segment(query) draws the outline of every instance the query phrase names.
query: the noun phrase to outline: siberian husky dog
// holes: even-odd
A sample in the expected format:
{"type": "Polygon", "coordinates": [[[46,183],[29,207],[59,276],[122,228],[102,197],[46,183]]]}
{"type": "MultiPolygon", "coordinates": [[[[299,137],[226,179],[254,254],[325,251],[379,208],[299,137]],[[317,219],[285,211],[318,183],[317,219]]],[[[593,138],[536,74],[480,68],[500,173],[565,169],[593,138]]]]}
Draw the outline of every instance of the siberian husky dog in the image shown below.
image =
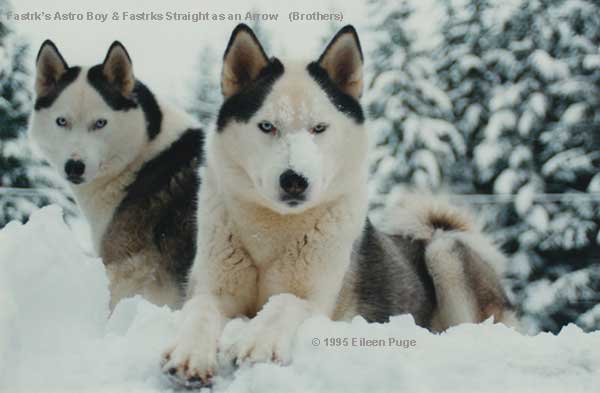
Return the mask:
{"type": "Polygon", "coordinates": [[[181,306],[185,281],[195,254],[196,224],[195,215],[196,205],[195,201],[199,184],[197,169],[200,164],[204,134],[190,117],[157,100],[148,88],[135,78],[131,60],[124,46],[118,42],[112,43],[102,64],[91,67],[69,67],[52,41],[45,41],[40,48],[36,61],[35,102],[30,124],[29,136],[35,146],[50,163],[69,183],[78,205],[89,223],[94,249],[103,259],[110,280],[111,308],[122,298],[138,294],[159,305],[181,306]]]}
{"type": "Polygon", "coordinates": [[[199,197],[197,251],[189,279],[189,296],[183,307],[180,330],[163,356],[162,371],[188,387],[209,385],[216,371],[218,353],[235,362],[288,362],[296,328],[310,316],[321,315],[344,320],[360,314],[369,321],[385,321],[394,314],[411,313],[418,324],[439,331],[457,323],[481,321],[493,315],[498,322],[510,316],[509,306],[495,269],[504,258],[462,212],[442,203],[420,197],[393,211],[389,234],[374,227],[367,217],[367,131],[359,99],[363,88],[363,56],[356,31],[351,25],[341,29],[314,63],[285,62],[267,56],[251,29],[241,24],[233,32],[224,56],[221,85],[224,101],[219,113],[215,130],[207,134],[202,182],[199,197]],[[224,330],[228,340],[219,340],[224,330]]]}

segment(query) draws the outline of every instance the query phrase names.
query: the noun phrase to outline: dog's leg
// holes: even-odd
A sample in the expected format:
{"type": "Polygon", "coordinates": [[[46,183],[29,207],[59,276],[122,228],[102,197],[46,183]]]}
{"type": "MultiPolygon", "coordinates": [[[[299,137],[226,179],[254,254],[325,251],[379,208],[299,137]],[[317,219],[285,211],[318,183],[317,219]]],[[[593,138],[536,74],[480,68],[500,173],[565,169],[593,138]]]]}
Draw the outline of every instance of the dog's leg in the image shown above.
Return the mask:
{"type": "Polygon", "coordinates": [[[182,310],[182,320],[179,333],[172,344],[163,356],[163,370],[179,383],[187,387],[193,387],[210,385],[215,371],[218,340],[227,319],[237,315],[245,315],[255,307],[257,274],[255,266],[241,244],[229,229],[222,207],[218,201],[212,204],[210,200],[204,202],[208,212],[212,212],[199,218],[198,250],[190,275],[190,298],[185,304],[182,310]]]}
{"type": "MultiPolygon", "coordinates": [[[[224,270],[219,274],[211,269],[198,269],[193,273],[204,274],[192,289],[192,296],[185,304],[182,310],[182,318],[179,331],[172,344],[164,353],[162,366],[163,372],[167,373],[177,382],[187,387],[204,386],[210,385],[216,368],[218,341],[225,323],[229,317],[247,313],[250,306],[245,300],[255,298],[256,271],[253,266],[243,257],[236,260],[228,259],[218,261],[224,270]]],[[[198,261],[194,264],[202,264],[198,261]]]]}

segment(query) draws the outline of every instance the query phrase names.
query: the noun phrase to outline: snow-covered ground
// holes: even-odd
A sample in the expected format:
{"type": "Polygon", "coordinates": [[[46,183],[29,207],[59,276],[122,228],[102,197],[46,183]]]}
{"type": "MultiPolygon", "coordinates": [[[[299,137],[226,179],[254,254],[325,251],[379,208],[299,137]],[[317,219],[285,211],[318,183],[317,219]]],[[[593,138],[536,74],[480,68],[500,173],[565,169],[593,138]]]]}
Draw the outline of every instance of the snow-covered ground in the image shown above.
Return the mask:
{"type": "MultiPolygon", "coordinates": [[[[62,219],[62,213],[58,207],[47,207],[34,214],[28,224],[11,223],[0,232],[0,392],[161,392],[174,390],[158,371],[159,355],[176,326],[180,313],[152,305],[140,298],[124,300],[109,318],[107,280],[100,260],[85,254],[62,219]]],[[[600,332],[586,334],[574,326],[565,327],[559,335],[542,334],[532,337],[522,335],[507,327],[489,324],[458,326],[443,334],[436,335],[416,326],[410,316],[399,316],[384,324],[369,324],[359,317],[348,323],[315,318],[304,323],[299,330],[294,348],[292,365],[285,367],[265,363],[232,371],[226,365],[213,390],[217,392],[524,392],[597,392],[600,377],[600,332]],[[370,346],[362,340],[378,340],[379,346],[370,346]]]]}

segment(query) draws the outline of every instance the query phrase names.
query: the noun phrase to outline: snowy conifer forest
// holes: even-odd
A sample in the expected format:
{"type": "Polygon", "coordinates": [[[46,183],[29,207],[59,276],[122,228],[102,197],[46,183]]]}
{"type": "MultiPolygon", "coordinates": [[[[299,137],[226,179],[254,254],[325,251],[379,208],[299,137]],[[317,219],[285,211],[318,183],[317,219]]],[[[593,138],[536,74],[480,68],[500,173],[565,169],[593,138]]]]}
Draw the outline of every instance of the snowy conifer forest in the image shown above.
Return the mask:
{"type": "MultiPolygon", "coordinates": [[[[478,0],[432,0],[432,20],[425,27],[418,0],[369,0],[367,20],[356,23],[362,38],[366,64],[366,85],[363,100],[373,138],[371,196],[372,215],[375,219],[383,207],[393,204],[405,190],[416,188],[446,195],[452,202],[468,206],[511,259],[504,282],[528,332],[557,331],[572,322],[586,331],[600,330],[600,3],[593,0],[478,0]]],[[[25,133],[32,104],[33,66],[25,61],[27,51],[38,50],[18,36],[19,25],[0,19],[0,229],[13,219],[23,222],[42,205],[59,204],[70,217],[78,214],[73,201],[55,172],[32,154],[25,133]]],[[[221,47],[206,46],[198,55],[198,79],[191,84],[186,109],[209,129],[220,102],[219,81],[221,47]]],[[[270,41],[267,23],[259,35],[270,41]]],[[[4,0],[0,0],[0,10],[11,6],[4,0]]]]}
{"type": "Polygon", "coordinates": [[[599,329],[600,319],[600,4],[592,1],[566,0],[521,1],[509,7],[505,1],[438,1],[444,13],[435,44],[420,47],[419,30],[411,27],[410,19],[415,11],[411,2],[375,0],[370,3],[373,34],[377,45],[371,50],[372,65],[367,104],[378,139],[373,171],[374,208],[384,205],[407,185],[452,194],[454,202],[468,204],[484,221],[487,228],[511,258],[507,280],[513,299],[530,329],[556,331],[571,321],[588,330],[599,329]]]}

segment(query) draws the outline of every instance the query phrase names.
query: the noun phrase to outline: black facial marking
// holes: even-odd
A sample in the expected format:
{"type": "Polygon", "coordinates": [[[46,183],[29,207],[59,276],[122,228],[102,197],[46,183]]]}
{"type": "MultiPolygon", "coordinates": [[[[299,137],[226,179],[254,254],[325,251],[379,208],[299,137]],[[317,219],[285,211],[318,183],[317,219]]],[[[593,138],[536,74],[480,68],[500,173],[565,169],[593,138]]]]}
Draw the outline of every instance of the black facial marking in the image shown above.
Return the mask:
{"type": "Polygon", "coordinates": [[[324,68],[323,68],[316,62],[312,62],[307,67],[307,71],[325,92],[330,100],[339,111],[354,119],[357,123],[362,124],[364,121],[364,116],[362,108],[360,104],[356,99],[340,90],[331,79],[324,68]]]}
{"type": "Polygon", "coordinates": [[[89,69],[87,77],[89,82],[92,86],[102,97],[108,106],[117,111],[125,111],[137,108],[141,106],[145,117],[148,135],[150,140],[154,139],[160,131],[162,120],[162,113],[154,96],[150,90],[141,81],[136,81],[131,97],[125,97],[116,86],[111,85],[102,72],[102,65],[97,65],[89,69]]]}
{"type": "Polygon", "coordinates": [[[226,99],[220,109],[217,121],[217,131],[222,131],[229,121],[233,119],[240,121],[247,122],[260,108],[275,82],[280,78],[284,71],[284,65],[276,58],[272,58],[267,66],[262,69],[256,80],[251,82],[237,93],[226,99]]]}
{"type": "Polygon", "coordinates": [[[134,96],[141,106],[146,120],[148,136],[150,140],[154,139],[160,132],[163,116],[158,104],[152,92],[141,82],[137,81],[133,91],[134,96]]]}
{"type": "Polygon", "coordinates": [[[87,75],[89,83],[95,88],[109,106],[114,110],[127,110],[137,108],[138,104],[133,97],[127,97],[123,96],[116,86],[111,85],[103,73],[103,65],[97,65],[90,68],[87,75]]]}
{"type": "Polygon", "coordinates": [[[34,106],[34,110],[38,110],[43,109],[50,107],[64,90],[68,86],[77,79],[81,70],[81,67],[71,67],[68,68],[50,91],[49,93],[43,96],[37,97],[34,106]]]}

